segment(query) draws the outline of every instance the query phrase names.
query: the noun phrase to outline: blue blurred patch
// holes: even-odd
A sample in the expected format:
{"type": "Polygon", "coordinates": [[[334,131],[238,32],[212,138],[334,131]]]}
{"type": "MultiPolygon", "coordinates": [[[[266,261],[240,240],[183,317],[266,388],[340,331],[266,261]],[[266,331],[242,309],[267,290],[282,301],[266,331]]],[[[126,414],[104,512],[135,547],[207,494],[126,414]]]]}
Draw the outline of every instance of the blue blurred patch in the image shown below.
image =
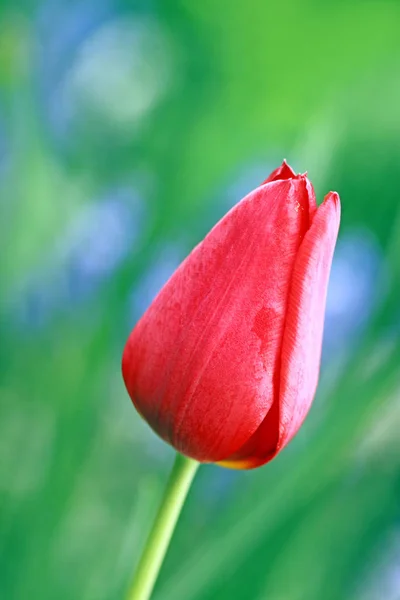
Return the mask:
{"type": "Polygon", "coordinates": [[[207,465],[207,469],[204,469],[204,473],[200,472],[198,479],[204,477],[204,484],[203,481],[195,488],[202,501],[208,505],[214,507],[221,505],[226,505],[227,500],[232,497],[239,483],[243,484],[243,478],[246,472],[239,470],[223,468],[216,465],[207,465]]]}
{"type": "Polygon", "coordinates": [[[387,276],[383,253],[372,233],[367,230],[354,230],[339,238],[335,252],[332,267],[328,291],[325,322],[324,339],[324,358],[347,348],[352,348],[357,339],[357,335],[362,332],[380,301],[384,299],[387,291],[387,276]]]}
{"type": "Polygon", "coordinates": [[[100,284],[104,282],[134,249],[143,228],[144,216],[143,203],[135,191],[127,187],[122,187],[95,203],[89,204],[83,207],[61,235],[45,264],[39,266],[34,273],[29,274],[27,280],[11,303],[13,313],[20,324],[35,327],[44,325],[55,312],[68,309],[90,298],[100,284]]]}
{"type": "Polygon", "coordinates": [[[80,5],[52,8],[54,15],[48,7],[40,20],[43,43],[39,61],[45,114],[56,137],[64,144],[75,141],[78,135],[102,136],[108,148],[112,140],[118,140],[122,137],[130,140],[145,118],[167,93],[174,78],[172,45],[165,30],[153,15],[127,13],[122,16],[115,11],[111,0],[97,3],[87,1],[80,5]],[[52,23],[52,30],[48,32],[48,23],[52,23]]]}
{"type": "Polygon", "coordinates": [[[59,103],[59,99],[54,93],[59,87],[74,60],[76,53],[87,38],[110,17],[115,13],[113,0],[88,0],[66,3],[61,0],[48,0],[39,6],[37,13],[37,34],[40,42],[38,46],[37,63],[38,78],[45,109],[44,113],[49,120],[56,134],[65,134],[68,121],[68,116],[65,112],[66,107],[59,103]]]}
{"type": "Polygon", "coordinates": [[[132,292],[129,303],[129,325],[133,325],[145,311],[158,293],[185,257],[188,252],[183,243],[174,243],[170,242],[158,248],[155,252],[152,260],[145,272],[139,280],[132,292]]]}
{"type": "Polygon", "coordinates": [[[65,72],[69,68],[75,52],[84,41],[90,35],[107,19],[114,13],[112,0],[88,0],[66,3],[61,0],[49,0],[39,5],[37,16],[37,34],[40,41],[38,60],[39,71],[44,87],[47,91],[60,82],[65,72]]]}

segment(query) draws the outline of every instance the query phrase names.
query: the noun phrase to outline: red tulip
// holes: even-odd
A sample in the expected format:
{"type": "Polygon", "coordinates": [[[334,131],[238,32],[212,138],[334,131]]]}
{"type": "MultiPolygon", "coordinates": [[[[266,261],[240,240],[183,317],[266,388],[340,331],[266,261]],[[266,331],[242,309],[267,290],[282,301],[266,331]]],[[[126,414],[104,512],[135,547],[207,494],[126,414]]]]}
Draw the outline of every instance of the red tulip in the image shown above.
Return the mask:
{"type": "Polygon", "coordinates": [[[180,452],[202,462],[217,462],[233,468],[252,468],[270,461],[294,436],[305,418],[314,397],[318,380],[327,286],[340,220],[340,200],[335,192],[329,193],[321,206],[317,208],[313,187],[305,175],[298,175],[284,162],[263,184],[248,195],[223,218],[181,264],[132,331],[123,354],[122,369],[126,387],[138,411],[157,433],[180,452]]]}

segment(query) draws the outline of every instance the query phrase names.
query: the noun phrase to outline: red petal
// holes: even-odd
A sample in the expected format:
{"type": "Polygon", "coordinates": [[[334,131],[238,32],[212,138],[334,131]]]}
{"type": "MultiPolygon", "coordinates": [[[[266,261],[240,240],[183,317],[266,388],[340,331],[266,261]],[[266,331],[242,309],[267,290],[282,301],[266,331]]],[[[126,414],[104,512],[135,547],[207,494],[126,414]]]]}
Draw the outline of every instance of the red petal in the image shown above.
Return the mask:
{"type": "Polygon", "coordinates": [[[301,240],[309,226],[310,199],[306,180],[302,175],[288,181],[281,180],[263,185],[249,195],[225,216],[180,266],[134,329],[128,341],[123,358],[123,374],[127,388],[137,408],[156,432],[182,452],[199,460],[218,461],[243,445],[259,426],[270,408],[277,390],[277,383],[274,379],[280,354],[290,279],[301,240]]]}
{"type": "Polygon", "coordinates": [[[331,192],[317,211],[311,227],[305,237],[298,254],[294,268],[285,326],[280,364],[280,385],[279,402],[272,407],[262,424],[249,441],[235,454],[224,461],[225,466],[237,468],[251,468],[259,466],[272,459],[275,454],[287,444],[299,429],[307,414],[315,394],[318,380],[327,289],[333,253],[337,237],[340,219],[340,202],[337,194],[331,192]]]}
{"type": "Polygon", "coordinates": [[[280,411],[280,432],[279,447],[286,445],[299,429],[309,409],[315,393],[318,381],[327,291],[332,260],[340,223],[340,203],[338,194],[331,192],[318,210],[312,226],[305,238],[296,261],[292,283],[281,358],[280,411]]]}

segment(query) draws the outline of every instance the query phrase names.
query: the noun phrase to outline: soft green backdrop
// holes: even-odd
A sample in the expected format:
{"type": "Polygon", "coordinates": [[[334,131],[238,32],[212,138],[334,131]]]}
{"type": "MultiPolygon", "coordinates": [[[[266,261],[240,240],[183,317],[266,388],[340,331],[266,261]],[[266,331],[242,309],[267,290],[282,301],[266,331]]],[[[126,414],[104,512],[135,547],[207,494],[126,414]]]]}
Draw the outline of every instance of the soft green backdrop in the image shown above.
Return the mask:
{"type": "Polygon", "coordinates": [[[200,468],[153,596],[157,600],[397,600],[400,596],[400,350],[400,192],[400,3],[396,1],[305,1],[161,0],[157,1],[89,0],[2,0],[0,14],[0,597],[5,600],[109,600],[123,598],[173,461],[173,453],[142,422],[131,405],[119,375],[122,346],[132,326],[178,263],[226,210],[260,182],[286,157],[295,169],[308,172],[320,199],[333,188],[342,198],[342,225],[329,294],[321,384],[308,421],[294,442],[272,464],[252,472],[232,472],[211,465],[200,468]]]}

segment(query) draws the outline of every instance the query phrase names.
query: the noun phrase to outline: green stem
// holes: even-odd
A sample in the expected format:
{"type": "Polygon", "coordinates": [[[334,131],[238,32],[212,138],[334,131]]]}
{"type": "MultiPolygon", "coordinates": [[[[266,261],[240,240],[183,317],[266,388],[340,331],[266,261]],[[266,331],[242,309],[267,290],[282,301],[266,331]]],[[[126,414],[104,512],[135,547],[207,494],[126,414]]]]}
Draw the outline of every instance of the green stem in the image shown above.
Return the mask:
{"type": "Polygon", "coordinates": [[[148,600],[151,594],[164,558],[177,521],[189,489],[199,464],[199,463],[178,453],[157,515],[136,571],[135,577],[125,600],[148,600]]]}

